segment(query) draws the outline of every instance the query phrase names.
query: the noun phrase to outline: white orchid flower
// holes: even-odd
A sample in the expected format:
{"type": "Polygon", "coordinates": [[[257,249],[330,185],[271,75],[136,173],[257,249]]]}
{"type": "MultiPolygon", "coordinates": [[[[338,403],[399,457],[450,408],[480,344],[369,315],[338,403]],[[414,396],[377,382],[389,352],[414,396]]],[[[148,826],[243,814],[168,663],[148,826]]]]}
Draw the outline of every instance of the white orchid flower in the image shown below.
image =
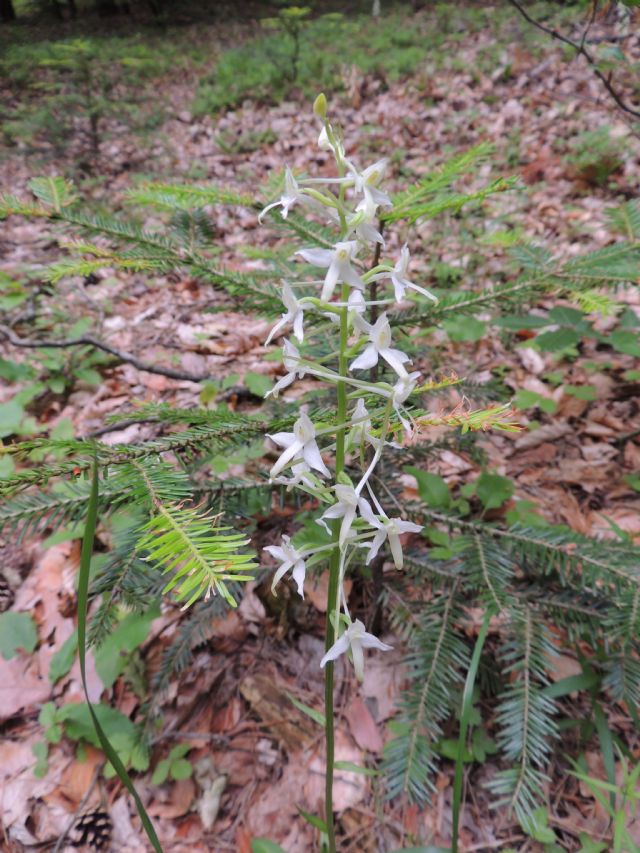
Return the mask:
{"type": "Polygon", "coordinates": [[[393,647],[380,641],[373,635],[367,632],[364,625],[360,620],[356,619],[326,653],[319,664],[323,669],[327,662],[336,660],[341,655],[350,650],[357,679],[362,682],[364,675],[364,659],[363,648],[373,648],[385,651],[392,650],[393,647]]]}
{"type": "Polygon", "coordinates": [[[358,212],[347,220],[348,233],[354,233],[358,240],[364,243],[380,243],[384,248],[385,244],[383,236],[377,229],[373,223],[375,222],[375,212],[371,216],[371,212],[360,208],[358,212]]]}
{"type": "Polygon", "coordinates": [[[261,222],[268,211],[279,206],[282,208],[281,214],[284,219],[288,218],[289,209],[296,203],[300,201],[305,200],[303,192],[288,166],[285,171],[284,187],[284,191],[278,200],[266,206],[259,215],[258,221],[261,222]]]}
{"type": "Polygon", "coordinates": [[[316,488],[319,483],[310,477],[311,470],[306,462],[302,459],[291,466],[292,477],[288,478],[281,475],[275,478],[272,482],[287,486],[289,489],[301,485],[307,488],[316,488]]]}
{"type": "Polygon", "coordinates": [[[304,338],[303,322],[304,320],[304,308],[296,298],[290,286],[287,281],[283,281],[281,294],[283,303],[287,311],[281,318],[271,331],[265,343],[265,346],[269,344],[273,338],[277,335],[280,330],[290,323],[293,325],[293,333],[297,340],[302,343],[304,338]]]}
{"type": "Polygon", "coordinates": [[[364,290],[364,283],[351,264],[357,250],[357,241],[346,241],[337,243],[333,249],[314,248],[301,250],[297,253],[309,263],[322,268],[328,268],[321,295],[321,299],[326,302],[330,300],[337,284],[342,282],[360,290],[364,290]]]}
{"type": "MultiPolygon", "coordinates": [[[[380,243],[384,248],[385,242],[382,235],[375,226],[376,218],[376,209],[372,210],[358,209],[358,211],[347,216],[346,224],[347,226],[347,236],[354,234],[359,241],[365,244],[374,243],[380,243]]],[[[341,225],[338,211],[329,207],[325,213],[331,221],[337,225],[341,225]]]]}
{"type": "Polygon", "coordinates": [[[361,317],[366,312],[367,308],[365,298],[362,292],[354,289],[350,293],[347,302],[348,310],[350,314],[361,317]]]}
{"type": "Polygon", "coordinates": [[[366,562],[367,566],[378,553],[387,538],[396,569],[400,570],[403,566],[403,553],[400,538],[402,534],[409,532],[418,532],[422,531],[422,526],[399,518],[390,518],[383,514],[380,519],[371,512],[366,514],[362,512],[363,518],[378,531],[371,543],[366,562]]]}
{"type": "Polygon", "coordinates": [[[330,473],[323,461],[315,437],[315,428],[309,417],[304,412],[295,423],[292,433],[279,433],[267,436],[279,446],[285,448],[284,452],[272,468],[269,475],[272,480],[288,465],[293,461],[304,460],[310,468],[320,471],[323,475],[329,477],[330,473]]]}
{"type": "Polygon", "coordinates": [[[296,550],[290,543],[290,537],[283,534],[281,546],[268,546],[263,549],[268,552],[281,563],[274,576],[271,587],[271,592],[275,595],[275,587],[286,573],[292,569],[292,577],[297,586],[298,594],[304,598],[303,586],[305,578],[306,566],[304,560],[304,554],[296,550]]]}
{"type": "Polygon", "coordinates": [[[401,415],[400,408],[415,389],[420,373],[416,371],[400,377],[394,386],[391,395],[392,405],[404,428],[407,433],[411,433],[412,428],[410,423],[401,415]]]}
{"type": "Polygon", "coordinates": [[[369,444],[376,449],[380,446],[381,440],[371,434],[372,426],[368,411],[362,398],[358,398],[352,417],[352,428],[349,433],[348,442],[349,447],[357,447],[365,444],[369,444]]]}
{"type": "Polygon", "coordinates": [[[330,533],[330,529],[324,519],[337,519],[342,518],[342,522],[339,535],[339,544],[342,548],[349,535],[353,523],[359,509],[361,514],[365,513],[372,514],[372,510],[368,501],[355,491],[354,486],[338,484],[333,488],[337,498],[337,502],[328,508],[317,521],[330,533]]]}
{"type": "Polygon", "coordinates": [[[373,325],[360,321],[360,325],[367,331],[370,342],[359,356],[349,366],[349,370],[362,370],[370,368],[376,365],[381,356],[401,378],[406,376],[407,372],[403,365],[410,360],[406,354],[399,350],[391,348],[391,328],[385,312],[383,313],[373,325]]]}
{"type": "Polygon", "coordinates": [[[406,243],[401,250],[400,257],[393,269],[387,272],[382,272],[373,276],[373,280],[378,280],[386,278],[390,279],[394,287],[395,301],[400,302],[404,299],[406,290],[411,289],[425,296],[436,304],[439,300],[428,290],[413,283],[406,278],[408,267],[410,260],[410,252],[406,243]]]}
{"type": "Polygon", "coordinates": [[[272,395],[276,398],[280,391],[293,383],[296,378],[303,378],[306,374],[306,369],[300,365],[301,357],[299,352],[295,346],[289,341],[285,340],[283,344],[283,362],[287,372],[265,395],[265,399],[272,395]]]}
{"type": "Polygon", "coordinates": [[[334,138],[334,145],[330,140],[327,131],[326,126],[323,126],[320,132],[317,143],[320,149],[326,151],[334,151],[337,163],[344,162],[345,156],[344,146],[341,140],[335,137],[335,133],[333,134],[334,138]]]}
{"type": "Polygon", "coordinates": [[[349,162],[349,176],[353,178],[355,191],[363,194],[363,198],[356,207],[356,212],[363,211],[366,221],[371,222],[375,217],[378,206],[392,206],[392,201],[386,193],[378,188],[378,185],[383,178],[388,163],[388,159],[382,159],[360,172],[349,162]]]}

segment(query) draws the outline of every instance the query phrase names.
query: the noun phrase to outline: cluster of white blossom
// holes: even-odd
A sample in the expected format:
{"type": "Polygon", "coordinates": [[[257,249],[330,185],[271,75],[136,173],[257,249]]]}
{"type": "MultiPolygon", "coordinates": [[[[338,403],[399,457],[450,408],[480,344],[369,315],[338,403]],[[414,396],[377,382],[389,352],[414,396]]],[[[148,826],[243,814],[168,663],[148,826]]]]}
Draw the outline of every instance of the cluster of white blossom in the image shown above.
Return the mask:
{"type": "Polygon", "coordinates": [[[394,413],[406,431],[411,431],[411,419],[402,406],[416,387],[419,373],[407,371],[408,356],[393,345],[390,322],[383,311],[372,325],[363,316],[369,307],[403,301],[407,290],[414,290],[435,302],[435,296],[406,278],[410,256],[405,244],[395,265],[380,263],[367,271],[358,254],[385,241],[376,226],[379,209],[393,206],[389,197],[380,187],[387,164],[383,159],[361,171],[347,158],[340,138],[326,118],[326,100],[320,95],[313,109],[322,122],[318,145],[334,154],[338,177],[327,179],[315,178],[297,179],[287,167],[283,195],[260,214],[279,206],[285,219],[294,205],[304,208],[340,229],[339,239],[332,248],[305,248],[297,254],[309,264],[326,271],[324,279],[304,285],[319,285],[320,296],[295,296],[295,285],[282,281],[282,300],[286,310],[269,335],[267,343],[289,326],[298,343],[303,344],[305,315],[315,311],[327,316],[340,327],[340,343],[335,359],[340,363],[337,372],[319,361],[303,357],[291,341],[284,339],[283,358],[286,373],[268,394],[275,395],[298,379],[308,376],[351,389],[341,422],[329,427],[317,428],[306,413],[301,414],[292,431],[268,436],[283,451],[269,473],[273,482],[296,486],[328,505],[318,522],[331,532],[326,522],[340,523],[336,543],[298,551],[285,535],[281,545],[265,548],[280,563],[273,580],[273,587],[290,571],[301,596],[307,567],[324,560],[332,549],[339,548],[339,592],[334,622],[337,635],[346,628],[320,662],[322,666],[349,651],[358,679],[363,679],[363,648],[391,649],[366,631],[361,621],[351,619],[343,587],[345,571],[356,549],[366,549],[366,564],[372,560],[387,541],[396,568],[403,568],[402,533],[421,531],[421,526],[397,517],[389,517],[374,494],[371,484],[372,474],[392,433],[394,413]],[[333,477],[324,459],[335,453],[337,431],[342,431],[345,452],[360,453],[363,472],[355,485],[337,465],[333,477]],[[381,358],[395,374],[394,383],[366,381],[359,372],[376,366],[381,358]],[[393,298],[367,301],[367,284],[387,281],[393,288],[393,298]],[[377,397],[384,408],[378,419],[380,427],[374,428],[364,400],[377,397]]]}

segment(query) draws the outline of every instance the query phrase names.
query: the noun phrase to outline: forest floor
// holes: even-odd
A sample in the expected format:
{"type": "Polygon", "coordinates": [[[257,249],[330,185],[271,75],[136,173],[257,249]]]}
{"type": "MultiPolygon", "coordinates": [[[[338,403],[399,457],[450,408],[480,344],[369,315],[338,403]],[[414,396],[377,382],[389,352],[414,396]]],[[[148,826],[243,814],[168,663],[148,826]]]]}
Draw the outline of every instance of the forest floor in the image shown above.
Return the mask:
{"type": "MultiPolygon", "coordinates": [[[[420,283],[469,275],[482,287],[508,263],[505,247],[481,239],[483,235],[519,229],[563,259],[616,242],[606,210],[636,195],[640,173],[640,140],[584,62],[569,58],[542,36],[533,49],[522,44],[515,26],[458,35],[453,48],[460,63],[393,82],[350,72],[347,91],[330,99],[332,119],[344,128],[348,153],[361,163],[392,154],[391,186],[401,186],[404,175],[420,175],[452,154],[489,139],[497,151],[470,181],[508,174],[520,176],[521,189],[491,198],[467,215],[428,222],[388,238],[391,257],[408,238],[414,259],[412,271],[420,283]],[[595,187],[566,157],[575,138],[604,126],[621,145],[621,161],[607,184],[595,187]],[[490,48],[494,59],[488,66],[481,58],[490,48]]],[[[270,837],[290,853],[312,851],[315,831],[299,816],[298,806],[316,814],[323,795],[322,740],[308,718],[291,707],[287,693],[310,707],[321,708],[322,678],[316,662],[321,653],[325,577],[320,577],[301,608],[270,614],[258,589],[251,584],[238,610],[219,619],[162,701],[163,729],[155,738],[158,759],[175,742],[189,742],[195,775],[160,785],[140,774],[135,782],[167,851],[250,851],[253,837],[270,837]]],[[[482,335],[473,342],[439,338],[439,363],[423,367],[427,375],[453,371],[481,389],[498,372],[506,385],[552,402],[546,409],[521,407],[521,433],[482,435],[487,467],[515,483],[514,501],[530,500],[544,518],[586,535],[613,538],[621,532],[640,542],[640,496],[628,478],[640,469],[640,380],[635,359],[585,340],[556,385],[548,376],[558,369],[557,356],[526,346],[526,329],[518,346],[503,337],[482,335]],[[590,388],[577,395],[566,388],[590,388]]],[[[0,661],[0,797],[5,848],[13,853],[59,836],[78,815],[102,808],[113,821],[113,850],[129,853],[149,849],[131,803],[120,785],[99,775],[103,754],[89,745],[79,757],[72,741],[50,744],[47,774],[35,779],[32,746],[43,739],[37,713],[45,701],[82,701],[77,662],[53,687],[47,676],[52,657],[75,629],[74,599],[80,540],[51,541],[0,542],[0,552],[14,610],[34,612],[41,644],[35,653],[0,661]]],[[[329,159],[313,147],[318,132],[308,103],[294,98],[271,107],[249,102],[216,118],[195,118],[189,110],[195,80],[168,74],[160,87],[168,114],[152,142],[119,131],[101,146],[99,176],[82,179],[79,192],[92,205],[122,206],[125,191],[145,178],[221,183],[249,193],[285,166],[327,174],[329,159]]],[[[90,316],[95,336],[145,361],[233,379],[227,401],[238,410],[255,411],[259,401],[234,392],[248,373],[277,376],[277,361],[264,361],[268,321],[239,311],[209,311],[220,302],[213,288],[189,275],[160,278],[110,271],[86,281],[62,280],[54,297],[70,324],[90,316]]],[[[395,809],[369,777],[342,772],[337,784],[335,805],[344,839],[341,850],[377,853],[412,839],[421,844],[450,845],[452,764],[442,759],[430,806],[395,809]]],[[[33,414],[39,429],[89,437],[114,415],[133,420],[132,402],[200,405],[202,387],[121,364],[101,369],[100,385],[78,384],[68,395],[46,394],[33,414]]],[[[362,687],[339,666],[337,759],[362,764],[380,758],[401,683],[399,652],[369,661],[362,687]]],[[[461,850],[542,849],[506,812],[490,812],[482,783],[496,770],[492,756],[467,771],[461,850]]],[[[581,834],[593,840],[606,837],[608,820],[588,789],[559,770],[551,778],[549,823],[561,849],[579,849],[581,834]]],[[[0,225],[0,270],[11,274],[60,259],[60,238],[48,224],[11,217],[0,225]]],[[[251,212],[214,211],[210,215],[220,258],[228,267],[249,270],[256,264],[241,248],[278,245],[274,232],[251,212]]],[[[72,143],[59,160],[39,162],[19,149],[5,149],[0,164],[2,190],[27,198],[27,182],[35,174],[71,173],[75,155],[72,143]]],[[[139,651],[149,673],[180,626],[179,608],[166,605],[139,651]]],[[[444,450],[430,468],[455,489],[475,478],[482,468],[468,453],[444,450]]],[[[157,423],[135,423],[100,436],[106,443],[139,441],[157,435],[157,423]]],[[[125,715],[133,715],[141,697],[120,679],[108,698],[125,715]]],[[[640,737],[619,707],[610,707],[609,719],[639,756],[640,737]]],[[[289,517],[276,512],[261,522],[261,545],[274,543],[289,517]]],[[[581,671],[576,660],[566,656],[555,663],[554,680],[581,671]]],[[[92,700],[105,696],[104,686],[90,656],[89,681],[92,700]]],[[[628,288],[616,296],[640,316],[640,296],[628,288]]],[[[21,385],[9,382],[0,388],[0,401],[7,403],[21,385]]],[[[603,773],[599,751],[587,752],[592,773],[603,773]]],[[[28,356],[2,344],[3,358],[19,361],[28,356]]],[[[625,42],[640,60],[640,36],[625,42]]],[[[612,319],[599,317],[595,328],[605,332],[612,319]]],[[[407,495],[415,494],[415,481],[406,474],[407,495]]],[[[463,403],[453,390],[446,406],[463,403]]],[[[610,25],[595,23],[594,36],[610,25]]]]}

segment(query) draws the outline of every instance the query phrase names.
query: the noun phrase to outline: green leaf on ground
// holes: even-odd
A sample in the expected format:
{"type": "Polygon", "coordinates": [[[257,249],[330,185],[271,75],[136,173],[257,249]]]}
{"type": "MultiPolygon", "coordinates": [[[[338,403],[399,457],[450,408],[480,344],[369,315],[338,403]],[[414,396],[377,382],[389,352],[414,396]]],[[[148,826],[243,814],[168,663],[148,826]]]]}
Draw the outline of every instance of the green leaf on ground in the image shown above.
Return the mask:
{"type": "Polygon", "coordinates": [[[75,659],[77,651],[77,629],[72,634],[55,654],[51,660],[49,671],[49,680],[54,684],[69,672],[75,659]]]}
{"type": "Polygon", "coordinates": [[[430,472],[420,470],[414,466],[405,466],[404,471],[412,475],[416,478],[420,498],[429,506],[436,509],[448,509],[451,504],[451,497],[447,483],[443,478],[430,472]]]}
{"type": "Polygon", "coordinates": [[[29,654],[33,652],[38,642],[38,638],[36,626],[29,614],[10,611],[0,614],[0,652],[5,660],[13,659],[18,650],[23,650],[29,654]]]}

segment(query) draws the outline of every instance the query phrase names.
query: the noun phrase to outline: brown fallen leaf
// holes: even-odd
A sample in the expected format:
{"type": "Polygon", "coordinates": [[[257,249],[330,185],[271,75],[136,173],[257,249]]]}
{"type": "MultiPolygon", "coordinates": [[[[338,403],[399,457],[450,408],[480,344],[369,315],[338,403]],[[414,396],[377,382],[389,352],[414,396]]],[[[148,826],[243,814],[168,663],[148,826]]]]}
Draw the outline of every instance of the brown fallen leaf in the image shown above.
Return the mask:
{"type": "MultiPolygon", "coordinates": [[[[105,761],[104,754],[99,750],[89,745],[85,748],[85,755],[82,761],[74,759],[68,762],[62,773],[59,784],[49,795],[44,798],[48,803],[57,803],[70,812],[74,812],[87,793],[99,766],[105,761]]],[[[88,809],[93,804],[99,804],[100,798],[99,790],[95,790],[93,798],[86,803],[88,809]]]]}
{"type": "Polygon", "coordinates": [[[515,451],[533,448],[544,442],[552,442],[573,432],[573,428],[567,422],[555,422],[545,425],[518,437],[514,444],[515,451]]]}
{"type": "Polygon", "coordinates": [[[4,722],[23,710],[37,705],[47,700],[51,692],[51,684],[41,671],[36,657],[19,653],[9,661],[0,656],[0,722],[4,722]]]}
{"type": "MultiPolygon", "coordinates": [[[[329,572],[324,572],[320,575],[315,575],[305,582],[305,597],[320,613],[326,613],[328,596],[329,572]]],[[[352,587],[352,581],[347,578],[344,583],[344,588],[346,597],[348,600],[352,587]]]]}
{"type": "Polygon", "coordinates": [[[147,812],[153,817],[173,819],[186,815],[190,810],[196,794],[196,787],[192,778],[180,780],[169,786],[166,790],[161,789],[157,792],[155,800],[147,806],[147,812]]]}
{"type": "MultiPolygon", "coordinates": [[[[368,779],[365,775],[350,771],[336,770],[334,774],[334,793],[333,804],[335,812],[340,812],[356,805],[364,800],[368,787],[368,779]]],[[[325,768],[324,744],[319,744],[312,753],[307,765],[308,768],[303,786],[306,801],[319,810],[324,800],[325,768]]],[[[364,756],[342,729],[338,729],[335,733],[335,762],[347,762],[360,766],[364,766],[364,756]]]]}
{"type": "Polygon", "coordinates": [[[350,732],[356,743],[362,749],[377,754],[381,752],[384,744],[378,728],[366,704],[360,696],[356,695],[351,700],[344,713],[348,723],[350,732]]]}

